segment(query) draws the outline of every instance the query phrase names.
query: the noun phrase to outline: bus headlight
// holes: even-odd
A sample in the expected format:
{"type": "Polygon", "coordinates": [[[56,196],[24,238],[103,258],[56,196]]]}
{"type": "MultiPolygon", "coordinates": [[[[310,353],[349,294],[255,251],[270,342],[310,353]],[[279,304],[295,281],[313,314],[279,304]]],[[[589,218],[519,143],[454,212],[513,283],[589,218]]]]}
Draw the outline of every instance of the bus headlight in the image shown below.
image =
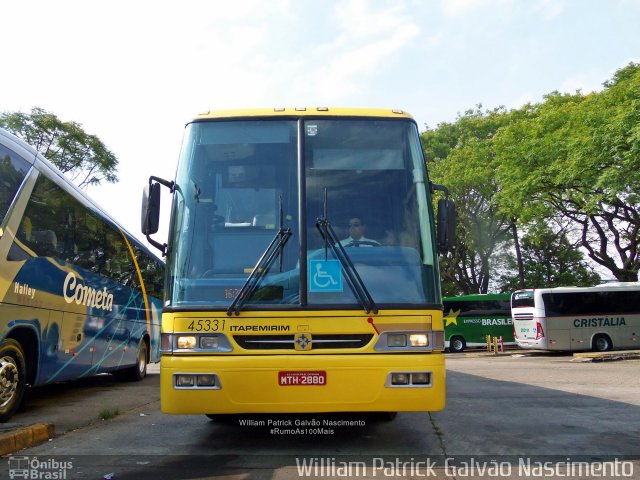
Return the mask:
{"type": "Polygon", "coordinates": [[[411,334],[409,337],[409,342],[412,347],[423,347],[428,346],[429,342],[428,341],[428,337],[426,334],[422,333],[420,334],[411,334]]]}
{"type": "Polygon", "coordinates": [[[405,347],[407,344],[407,338],[406,334],[395,333],[391,333],[387,335],[387,347],[405,347]]]}
{"type": "Polygon", "coordinates": [[[432,333],[429,331],[392,331],[390,332],[382,332],[376,342],[374,349],[377,351],[431,351],[434,347],[431,346],[431,338],[432,333]]]}
{"type": "Polygon", "coordinates": [[[426,372],[418,372],[416,373],[412,373],[411,376],[411,383],[415,385],[425,385],[430,383],[430,373],[426,372]]]}
{"type": "Polygon", "coordinates": [[[391,376],[391,381],[392,385],[408,385],[410,380],[410,375],[407,373],[392,373],[391,376]]]}
{"type": "Polygon", "coordinates": [[[197,378],[197,383],[198,387],[214,387],[216,384],[216,376],[214,375],[198,375],[197,378]]]}
{"type": "Polygon", "coordinates": [[[183,388],[185,388],[194,387],[195,383],[195,376],[193,375],[189,375],[181,374],[175,376],[176,387],[183,388]]]}
{"type": "Polygon", "coordinates": [[[197,389],[218,390],[222,388],[219,378],[217,374],[182,373],[174,374],[174,388],[180,390],[197,389]]]}
{"type": "Polygon", "coordinates": [[[219,345],[218,338],[218,336],[201,336],[200,339],[200,349],[207,350],[217,349],[219,345]]]}
{"type": "Polygon", "coordinates": [[[387,376],[385,383],[385,388],[430,388],[432,385],[432,372],[428,371],[414,371],[412,372],[390,372],[387,376]]]}
{"type": "Polygon", "coordinates": [[[198,333],[194,334],[190,333],[162,333],[161,338],[161,352],[164,354],[183,353],[202,353],[231,352],[233,348],[226,335],[222,333],[198,333]]]}
{"type": "Polygon", "coordinates": [[[189,336],[178,336],[176,341],[176,345],[178,349],[195,349],[196,347],[196,337],[191,335],[189,336]]]}

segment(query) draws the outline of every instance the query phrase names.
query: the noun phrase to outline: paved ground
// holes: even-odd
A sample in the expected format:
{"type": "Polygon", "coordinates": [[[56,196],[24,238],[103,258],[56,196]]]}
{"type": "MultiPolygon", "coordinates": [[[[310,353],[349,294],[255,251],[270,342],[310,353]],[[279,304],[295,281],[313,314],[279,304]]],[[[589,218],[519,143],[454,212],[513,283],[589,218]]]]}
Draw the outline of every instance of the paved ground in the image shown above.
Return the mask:
{"type": "Polygon", "coordinates": [[[134,383],[120,381],[111,375],[105,374],[73,382],[65,382],[31,390],[27,411],[16,413],[8,423],[0,424],[0,456],[44,441],[54,435],[58,436],[82,427],[104,421],[101,417],[107,415],[121,414],[159,402],[159,363],[148,366],[148,375],[143,381],[134,383]]]}
{"type": "MultiPolygon", "coordinates": [[[[158,414],[159,388],[159,365],[150,365],[147,378],[141,382],[135,383],[122,382],[109,375],[103,375],[76,382],[72,382],[35,389],[32,393],[27,411],[16,414],[10,423],[0,424],[0,454],[6,454],[43,441],[54,435],[59,436],[71,431],[104,421],[100,417],[136,411],[136,415],[158,414]],[[13,441],[8,435],[14,435],[13,441]]],[[[460,374],[448,377],[449,389],[448,411],[457,406],[463,416],[469,414],[470,418],[478,415],[478,403],[482,403],[483,415],[494,415],[499,422],[501,413],[490,411],[491,395],[487,395],[486,402],[479,398],[471,399],[460,398],[456,395],[457,387],[452,381],[462,378],[474,379],[465,375],[497,381],[492,384],[498,388],[506,382],[526,383],[532,386],[546,388],[571,394],[582,395],[638,405],[640,404],[640,380],[627,378],[614,367],[590,369],[592,375],[588,380],[570,381],[572,368],[571,357],[546,353],[538,354],[545,358],[545,366],[541,369],[541,362],[536,362],[536,353],[511,351],[494,358],[486,353],[469,353],[465,355],[447,355],[447,369],[460,374]],[[465,404],[476,411],[466,412],[465,404]],[[485,359],[478,362],[470,361],[474,358],[485,359]],[[563,370],[565,375],[556,375],[563,370]]],[[[640,358],[640,351],[630,353],[612,352],[604,358],[640,358]]],[[[457,433],[455,429],[448,432],[465,446],[464,432],[457,433]]],[[[572,362],[590,361],[593,359],[575,357],[572,362]]],[[[601,360],[603,356],[598,356],[595,360],[601,360]]],[[[632,359],[631,363],[640,363],[632,359]]]]}

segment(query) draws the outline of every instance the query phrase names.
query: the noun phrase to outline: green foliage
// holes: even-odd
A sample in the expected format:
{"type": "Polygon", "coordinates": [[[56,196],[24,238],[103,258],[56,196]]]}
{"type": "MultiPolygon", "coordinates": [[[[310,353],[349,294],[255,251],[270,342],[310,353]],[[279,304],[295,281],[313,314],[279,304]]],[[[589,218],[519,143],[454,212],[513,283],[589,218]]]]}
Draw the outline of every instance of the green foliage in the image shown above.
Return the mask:
{"type": "MultiPolygon", "coordinates": [[[[536,224],[521,240],[521,249],[523,257],[525,288],[536,288],[566,286],[592,286],[600,283],[600,276],[596,273],[586,264],[583,254],[572,245],[563,231],[555,232],[545,224],[536,224]]],[[[507,260],[508,271],[501,276],[499,280],[501,291],[506,292],[511,292],[520,288],[517,276],[513,272],[518,271],[513,256],[507,260]]]]}
{"type": "Polygon", "coordinates": [[[509,237],[510,219],[499,212],[495,199],[500,186],[495,180],[495,156],[493,150],[493,137],[500,127],[509,122],[510,117],[503,108],[483,112],[480,106],[475,110],[468,111],[453,124],[440,124],[436,130],[425,132],[421,138],[428,158],[431,178],[434,182],[446,185],[457,204],[458,218],[456,245],[450,255],[442,258],[440,264],[445,294],[487,293],[491,276],[491,259],[509,237]]]}
{"type": "Polygon", "coordinates": [[[602,92],[585,96],[578,92],[573,95],[549,94],[542,104],[536,106],[531,117],[503,128],[496,136],[496,152],[500,160],[498,171],[499,182],[503,185],[498,201],[504,213],[518,218],[521,224],[544,222],[554,223],[557,227],[567,221],[571,224],[570,237],[580,239],[580,245],[594,262],[609,270],[620,281],[636,281],[640,264],[640,206],[638,194],[640,185],[638,122],[640,118],[640,66],[631,64],[618,72],[602,92]]]}
{"type": "Polygon", "coordinates": [[[118,161],[97,136],[88,134],[83,130],[80,124],[73,122],[62,122],[57,116],[35,106],[29,114],[18,112],[5,112],[0,115],[0,126],[8,130],[24,140],[35,148],[64,173],[68,175],[79,187],[84,188],[90,185],[98,185],[104,181],[111,183],[116,183],[118,179],[116,173],[118,161]]]}
{"type": "Polygon", "coordinates": [[[528,286],[583,285],[597,283],[596,277],[583,260],[585,253],[594,264],[610,271],[620,281],[637,281],[640,265],[640,65],[632,63],[618,71],[601,92],[585,95],[580,92],[569,94],[553,92],[545,96],[543,102],[508,111],[502,108],[491,111],[470,110],[451,124],[443,124],[422,134],[422,141],[433,181],[447,185],[458,206],[459,218],[459,240],[454,251],[441,261],[443,289],[449,293],[483,293],[491,282],[507,291],[522,282],[513,271],[520,269],[528,286]],[[514,254],[522,250],[522,263],[514,254]],[[519,241],[518,231],[526,233],[519,241]]]}
{"type": "Polygon", "coordinates": [[[115,408],[105,408],[101,410],[99,414],[99,418],[102,420],[108,420],[113,418],[119,415],[120,413],[119,409],[117,407],[115,408]]]}

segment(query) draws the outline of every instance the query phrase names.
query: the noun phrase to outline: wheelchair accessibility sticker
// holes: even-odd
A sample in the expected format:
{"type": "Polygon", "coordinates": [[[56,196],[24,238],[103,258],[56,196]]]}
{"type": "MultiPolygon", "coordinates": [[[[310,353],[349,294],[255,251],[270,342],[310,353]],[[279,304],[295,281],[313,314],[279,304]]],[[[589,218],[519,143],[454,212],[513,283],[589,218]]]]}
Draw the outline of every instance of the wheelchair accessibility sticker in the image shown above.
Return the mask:
{"type": "Polygon", "coordinates": [[[338,260],[309,260],[309,292],[343,292],[343,282],[341,265],[338,260]]]}

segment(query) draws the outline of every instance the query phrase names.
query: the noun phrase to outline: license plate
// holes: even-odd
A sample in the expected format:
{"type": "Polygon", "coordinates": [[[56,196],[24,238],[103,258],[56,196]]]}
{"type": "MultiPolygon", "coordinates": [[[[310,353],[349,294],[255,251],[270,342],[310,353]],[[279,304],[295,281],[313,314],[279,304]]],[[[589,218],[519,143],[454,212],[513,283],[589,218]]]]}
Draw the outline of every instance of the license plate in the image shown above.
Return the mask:
{"type": "Polygon", "coordinates": [[[278,382],[280,386],[321,386],[326,385],[326,371],[281,371],[279,374],[279,380],[278,382]]]}
{"type": "Polygon", "coordinates": [[[535,338],[535,335],[533,335],[529,328],[521,328],[519,329],[518,330],[517,337],[519,338],[523,338],[527,339],[531,338],[535,338]]]}

